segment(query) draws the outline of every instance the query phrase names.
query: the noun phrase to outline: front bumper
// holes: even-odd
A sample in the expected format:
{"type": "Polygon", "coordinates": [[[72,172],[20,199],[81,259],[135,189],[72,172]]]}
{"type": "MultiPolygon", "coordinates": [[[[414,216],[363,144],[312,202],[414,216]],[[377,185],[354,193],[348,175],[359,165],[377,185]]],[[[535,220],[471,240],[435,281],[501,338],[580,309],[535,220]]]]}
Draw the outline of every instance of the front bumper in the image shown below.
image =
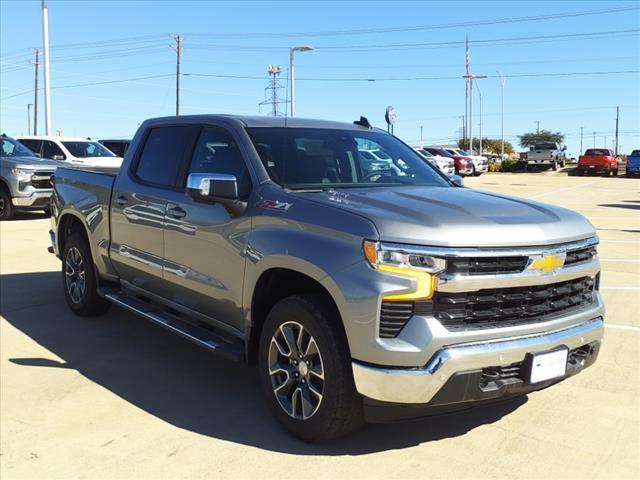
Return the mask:
{"type": "Polygon", "coordinates": [[[487,173],[488,171],[488,163],[480,162],[476,163],[478,164],[474,164],[476,173],[487,173]]]}
{"type": "Polygon", "coordinates": [[[36,208],[34,207],[47,208],[49,205],[49,200],[52,194],[51,188],[46,190],[40,190],[31,192],[28,196],[17,196],[12,199],[14,206],[21,208],[36,208]]]}
{"type": "MultiPolygon", "coordinates": [[[[604,333],[603,308],[600,308],[590,319],[570,327],[541,334],[486,341],[456,344],[443,347],[422,368],[388,368],[368,365],[356,361],[352,362],[353,375],[357,391],[366,398],[375,401],[396,404],[448,404],[478,400],[474,394],[444,395],[445,401],[436,399],[448,390],[446,386],[457,377],[489,368],[506,367],[524,363],[529,353],[545,352],[564,345],[571,351],[587,346],[598,349],[604,333]]],[[[585,362],[572,370],[568,368],[565,377],[578,372],[595,361],[595,355],[589,363],[585,362]]],[[[542,388],[563,378],[537,385],[529,384],[531,390],[542,388]]],[[[465,388],[479,388],[478,385],[470,385],[467,379],[465,388]]]]}

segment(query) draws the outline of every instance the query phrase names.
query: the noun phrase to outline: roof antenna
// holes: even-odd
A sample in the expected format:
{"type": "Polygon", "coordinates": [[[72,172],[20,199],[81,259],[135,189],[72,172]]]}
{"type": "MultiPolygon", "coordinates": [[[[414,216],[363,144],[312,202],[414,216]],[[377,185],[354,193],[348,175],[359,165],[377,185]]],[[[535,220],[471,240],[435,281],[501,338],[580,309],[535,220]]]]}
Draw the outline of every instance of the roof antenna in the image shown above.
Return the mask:
{"type": "Polygon", "coordinates": [[[370,123],[366,117],[362,116],[361,115],[360,119],[353,122],[356,125],[362,126],[370,129],[371,127],[370,123]]]}

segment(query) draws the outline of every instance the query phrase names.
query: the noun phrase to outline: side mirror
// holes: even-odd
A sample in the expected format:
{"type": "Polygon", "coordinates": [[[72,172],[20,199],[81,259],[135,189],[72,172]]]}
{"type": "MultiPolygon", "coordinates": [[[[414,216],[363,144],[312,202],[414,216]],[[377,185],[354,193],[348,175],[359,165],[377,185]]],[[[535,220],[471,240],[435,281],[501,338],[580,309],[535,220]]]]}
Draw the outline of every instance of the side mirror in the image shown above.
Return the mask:
{"type": "Polygon", "coordinates": [[[567,149],[566,145],[565,147],[564,145],[562,148],[562,151],[566,151],[567,149]]]}
{"type": "Polygon", "coordinates": [[[65,160],[65,157],[62,155],[54,155],[50,158],[53,160],[57,161],[61,161],[65,160]]]}
{"type": "Polygon", "coordinates": [[[34,156],[38,158],[42,158],[40,153],[34,153],[34,156]]]}
{"type": "Polygon", "coordinates": [[[224,174],[202,173],[193,173],[188,176],[187,180],[186,191],[187,195],[196,200],[207,200],[215,202],[221,202],[234,200],[238,200],[238,191],[237,180],[234,175],[224,174]]]}
{"type": "Polygon", "coordinates": [[[462,187],[464,186],[464,182],[463,178],[459,175],[452,175],[451,177],[450,175],[450,179],[454,184],[454,185],[458,187],[462,187]]]}

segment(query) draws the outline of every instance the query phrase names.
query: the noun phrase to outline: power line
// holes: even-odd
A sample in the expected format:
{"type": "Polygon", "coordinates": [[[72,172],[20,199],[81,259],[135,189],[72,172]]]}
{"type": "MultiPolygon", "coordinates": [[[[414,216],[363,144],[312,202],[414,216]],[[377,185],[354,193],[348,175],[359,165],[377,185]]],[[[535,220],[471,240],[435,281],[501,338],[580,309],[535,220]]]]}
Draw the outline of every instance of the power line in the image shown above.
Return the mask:
{"type": "Polygon", "coordinates": [[[510,23],[540,21],[616,13],[638,10],[637,6],[602,9],[598,10],[582,11],[521,17],[514,17],[439,24],[404,26],[380,28],[301,32],[269,32],[249,33],[245,32],[216,34],[204,33],[195,33],[189,34],[190,37],[213,38],[270,38],[340,36],[348,36],[417,31],[458,28],[465,28],[510,23]]]}
{"type": "MultiPolygon", "coordinates": [[[[397,81],[417,81],[440,80],[461,80],[460,76],[435,76],[433,77],[307,77],[297,78],[297,80],[304,81],[320,81],[343,82],[374,82],[397,81]]],[[[544,73],[522,74],[504,74],[500,77],[509,78],[546,77],[575,76],[623,74],[640,73],[640,70],[623,70],[619,71],[602,71],[580,72],[564,72],[544,73]]],[[[264,76],[236,75],[195,73],[184,73],[183,76],[209,77],[235,79],[258,80],[264,80],[264,76]]],[[[487,78],[500,78],[496,75],[488,75],[487,78]]]]}

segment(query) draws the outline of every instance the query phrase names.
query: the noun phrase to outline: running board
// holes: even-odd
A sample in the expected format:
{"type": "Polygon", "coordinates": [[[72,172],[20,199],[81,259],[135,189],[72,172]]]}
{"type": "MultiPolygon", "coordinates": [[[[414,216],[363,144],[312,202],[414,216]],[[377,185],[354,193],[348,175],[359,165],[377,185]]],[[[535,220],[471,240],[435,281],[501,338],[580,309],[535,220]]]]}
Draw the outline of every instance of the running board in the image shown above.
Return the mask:
{"type": "Polygon", "coordinates": [[[211,329],[200,326],[167,311],[161,307],[114,289],[110,289],[107,291],[101,292],[105,298],[114,304],[141,316],[150,321],[178,334],[204,348],[230,360],[239,361],[244,361],[244,343],[239,340],[231,340],[211,329]]]}

